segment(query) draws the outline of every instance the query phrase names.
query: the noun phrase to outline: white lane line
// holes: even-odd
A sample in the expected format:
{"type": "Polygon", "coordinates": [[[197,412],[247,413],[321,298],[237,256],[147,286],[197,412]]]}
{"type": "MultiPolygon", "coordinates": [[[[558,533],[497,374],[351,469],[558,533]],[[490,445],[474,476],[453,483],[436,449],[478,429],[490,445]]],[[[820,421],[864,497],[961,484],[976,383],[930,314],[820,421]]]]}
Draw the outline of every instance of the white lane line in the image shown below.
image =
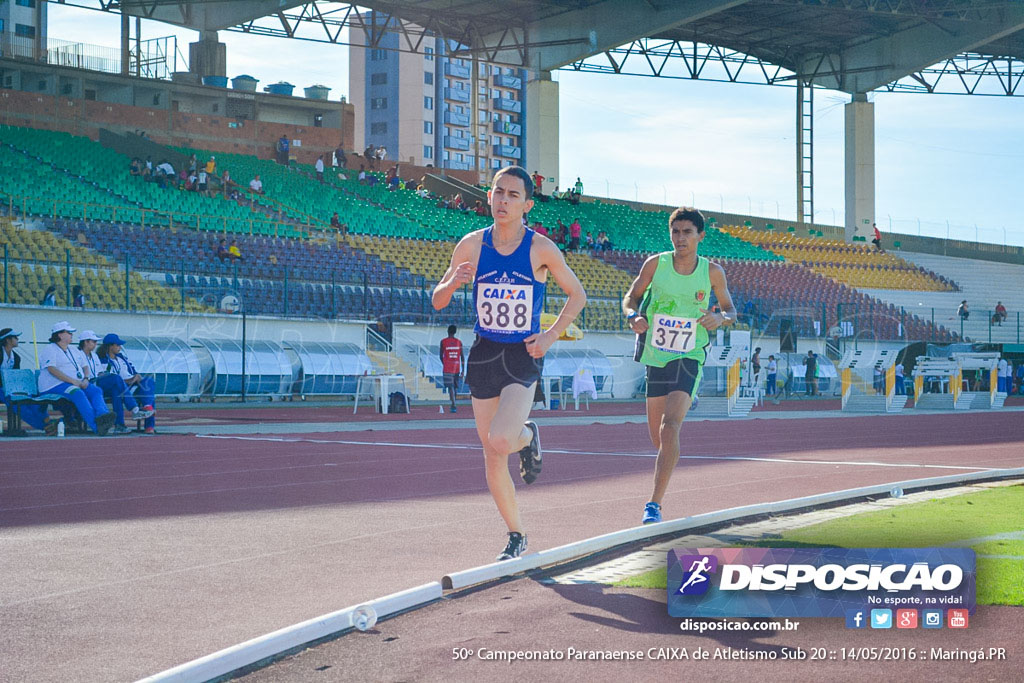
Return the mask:
{"type": "MultiPolygon", "coordinates": [[[[944,465],[923,463],[891,463],[872,461],[842,461],[745,456],[680,455],[680,459],[697,460],[747,461],[792,464],[807,464],[816,465],[909,468],[943,469],[973,471],[987,471],[995,468],[987,467],[944,465]]],[[[288,443],[341,444],[343,445],[400,447],[405,448],[479,450],[478,445],[408,443],[400,442],[381,442],[273,437],[256,437],[213,435],[197,435],[197,438],[230,439],[253,441],[266,441],[288,443]]],[[[545,453],[572,455],[607,456],[656,458],[656,454],[644,453],[605,452],[570,450],[544,448],[545,453]]]]}

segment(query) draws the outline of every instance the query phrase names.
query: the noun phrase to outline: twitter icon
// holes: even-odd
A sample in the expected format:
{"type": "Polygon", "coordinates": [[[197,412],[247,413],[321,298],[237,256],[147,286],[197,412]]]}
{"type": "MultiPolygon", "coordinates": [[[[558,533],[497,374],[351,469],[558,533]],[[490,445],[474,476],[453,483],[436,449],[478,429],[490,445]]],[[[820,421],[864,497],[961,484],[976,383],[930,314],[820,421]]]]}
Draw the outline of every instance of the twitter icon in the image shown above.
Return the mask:
{"type": "Polygon", "coordinates": [[[871,627],[875,629],[892,629],[892,611],[889,609],[871,609],[871,627]]]}

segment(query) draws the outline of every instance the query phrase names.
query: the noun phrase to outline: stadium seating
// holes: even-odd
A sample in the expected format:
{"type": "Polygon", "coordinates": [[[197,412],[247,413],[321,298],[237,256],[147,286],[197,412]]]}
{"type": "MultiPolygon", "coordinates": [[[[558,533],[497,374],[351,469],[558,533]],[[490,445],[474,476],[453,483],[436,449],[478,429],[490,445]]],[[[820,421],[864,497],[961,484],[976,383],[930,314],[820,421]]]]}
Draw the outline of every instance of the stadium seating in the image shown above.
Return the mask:
{"type": "MultiPolygon", "coordinates": [[[[799,336],[824,336],[835,327],[839,326],[844,336],[856,335],[861,338],[899,339],[901,324],[905,337],[941,341],[953,341],[954,335],[941,326],[933,326],[928,322],[796,264],[717,260],[725,270],[729,288],[742,321],[764,334],[778,334],[781,320],[791,319],[799,336]]],[[[602,258],[628,272],[638,272],[645,258],[642,254],[615,251],[602,253],[602,258]]],[[[712,296],[712,305],[717,303],[712,296]]]]}
{"type": "Polygon", "coordinates": [[[10,150],[23,152],[21,157],[43,168],[36,175],[44,180],[35,186],[13,183],[8,190],[6,180],[0,189],[10,194],[45,198],[50,201],[34,204],[30,213],[68,218],[83,218],[83,204],[97,203],[103,206],[89,208],[88,219],[123,220],[141,224],[165,225],[174,224],[193,225],[201,230],[245,233],[258,232],[271,235],[299,236],[303,231],[296,227],[275,227],[265,214],[253,212],[251,208],[218,195],[210,196],[159,185],[128,174],[130,159],[86,138],[63,133],[0,125],[0,142],[10,150]]]}
{"type": "MultiPolygon", "coordinates": [[[[8,248],[7,303],[36,305],[40,303],[47,288],[54,285],[57,306],[71,306],[67,293],[76,285],[82,285],[89,308],[121,310],[126,309],[126,287],[131,287],[128,310],[182,311],[182,294],[132,272],[126,280],[124,272],[101,256],[44,231],[22,229],[14,226],[9,218],[0,218],[0,235],[8,248]]],[[[194,299],[186,298],[184,305],[186,311],[210,311],[194,299]]]]}
{"type": "Polygon", "coordinates": [[[723,226],[722,230],[733,236],[758,245],[786,258],[790,262],[800,263],[815,272],[854,287],[878,289],[896,289],[922,291],[956,291],[956,284],[890,253],[877,251],[873,246],[854,244],[817,237],[798,237],[791,233],[776,233],[737,226],[723,226]]]}

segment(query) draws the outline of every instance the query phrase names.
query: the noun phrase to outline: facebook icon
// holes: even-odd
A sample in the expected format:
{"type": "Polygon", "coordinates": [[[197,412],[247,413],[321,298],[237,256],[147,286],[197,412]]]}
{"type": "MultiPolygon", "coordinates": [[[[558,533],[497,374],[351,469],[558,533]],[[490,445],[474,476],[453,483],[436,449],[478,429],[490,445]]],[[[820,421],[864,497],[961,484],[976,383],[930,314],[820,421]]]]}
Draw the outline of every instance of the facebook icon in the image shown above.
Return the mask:
{"type": "Polygon", "coordinates": [[[858,629],[866,628],[866,612],[862,609],[846,610],[846,627],[858,629]]]}

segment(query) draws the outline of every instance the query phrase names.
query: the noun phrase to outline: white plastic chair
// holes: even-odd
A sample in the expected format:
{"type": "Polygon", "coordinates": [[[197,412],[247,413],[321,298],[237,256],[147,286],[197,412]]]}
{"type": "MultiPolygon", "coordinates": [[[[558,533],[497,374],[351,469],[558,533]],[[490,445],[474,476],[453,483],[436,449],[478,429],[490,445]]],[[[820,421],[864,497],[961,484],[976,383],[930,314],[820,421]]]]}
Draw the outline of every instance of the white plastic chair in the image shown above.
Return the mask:
{"type": "Polygon", "coordinates": [[[583,395],[586,401],[586,406],[589,411],[589,399],[591,394],[596,400],[597,396],[597,389],[593,373],[589,368],[581,367],[577,371],[574,377],[573,384],[573,394],[575,406],[575,410],[579,411],[579,404],[580,396],[583,395]]]}

